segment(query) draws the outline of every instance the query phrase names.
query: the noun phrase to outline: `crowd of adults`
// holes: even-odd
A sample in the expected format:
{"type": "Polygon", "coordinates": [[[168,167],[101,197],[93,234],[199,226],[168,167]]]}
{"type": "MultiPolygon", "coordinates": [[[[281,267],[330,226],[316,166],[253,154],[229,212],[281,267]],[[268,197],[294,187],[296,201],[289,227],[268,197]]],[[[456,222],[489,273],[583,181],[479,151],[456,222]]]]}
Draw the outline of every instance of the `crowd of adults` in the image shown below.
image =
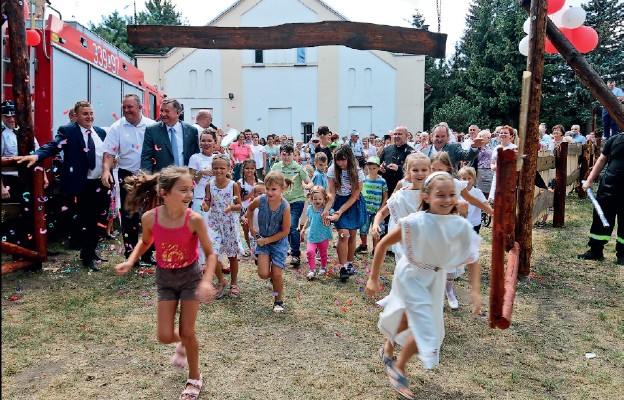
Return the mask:
{"type": "MultiPolygon", "coordinates": [[[[243,160],[254,158],[258,177],[262,178],[279,159],[280,145],[289,144],[295,148],[294,160],[303,166],[313,165],[315,154],[324,153],[331,165],[334,149],[343,144],[350,146],[361,167],[365,167],[366,160],[374,155],[380,158],[380,174],[386,180],[390,196],[403,176],[403,162],[411,152],[421,152],[430,157],[441,151],[447,152],[456,171],[462,165],[471,165],[477,172],[476,186],[486,194],[490,194],[497,147],[513,148],[517,133],[511,126],[499,126],[492,130],[482,129],[475,125],[469,126],[467,134],[455,132],[444,121],[436,125],[428,132],[410,132],[405,126],[400,126],[382,136],[362,134],[355,130],[342,137],[323,125],[304,142],[285,135],[270,134],[265,138],[247,128],[241,132],[230,145],[221,146],[227,135],[212,123],[212,115],[208,109],[197,112],[194,125],[181,120],[183,107],[176,99],[166,99],[162,104],[158,122],[143,116],[141,99],[132,93],[122,99],[123,116],[106,131],[96,126],[93,106],[85,101],[78,101],[70,112],[70,123],[60,127],[54,139],[39,147],[30,155],[18,155],[14,104],[5,101],[2,106],[2,157],[16,157],[30,167],[62,152],[63,160],[60,175],[60,190],[70,198],[77,223],[73,236],[77,239],[83,264],[92,270],[99,270],[95,262],[102,257],[95,252],[102,231],[105,227],[115,186],[114,169],[119,183],[127,177],[142,173],[155,173],[170,165],[188,166],[192,155],[200,153],[200,132],[210,132],[217,141],[213,151],[227,155],[232,163],[234,180],[240,179],[243,160]]],[[[541,147],[552,152],[564,141],[580,143],[595,140],[595,134],[582,135],[579,125],[571,125],[569,132],[561,125],[555,125],[549,134],[545,123],[539,126],[541,147]]],[[[139,215],[129,215],[119,204],[125,255],[129,255],[140,234],[139,215]]],[[[14,173],[2,172],[2,199],[19,198],[23,192],[23,186],[14,173]]],[[[118,186],[121,206],[125,201],[128,192],[122,184],[118,186]]],[[[148,252],[139,263],[147,265],[153,263],[152,253],[148,252]]]]}

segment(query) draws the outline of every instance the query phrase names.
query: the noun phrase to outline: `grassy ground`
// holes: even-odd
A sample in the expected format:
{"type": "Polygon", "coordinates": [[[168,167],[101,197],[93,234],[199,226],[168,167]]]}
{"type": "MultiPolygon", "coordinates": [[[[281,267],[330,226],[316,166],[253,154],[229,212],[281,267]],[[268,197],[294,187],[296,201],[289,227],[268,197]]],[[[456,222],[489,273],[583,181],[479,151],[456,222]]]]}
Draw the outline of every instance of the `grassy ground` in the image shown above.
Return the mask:
{"type": "MultiPolygon", "coordinates": [[[[607,246],[605,262],[581,262],[575,254],[584,251],[590,216],[589,202],[569,198],[565,229],[546,228],[534,231],[533,271],[530,278],[519,281],[512,325],[508,330],[490,330],[486,318],[469,316],[469,286],[465,276],[457,282],[461,308],[456,312],[446,311],[446,337],[441,354],[441,368],[431,372],[424,371],[416,358],[409,367],[408,376],[419,399],[615,399],[622,395],[624,358],[624,314],[622,306],[622,268],[614,264],[614,244],[607,246]],[[596,358],[586,359],[586,353],[596,353],[596,358]]],[[[14,273],[2,278],[2,395],[4,399],[175,399],[182,390],[186,375],[170,366],[174,346],[159,344],[155,337],[156,309],[154,274],[116,276],[108,264],[97,274],[79,268],[76,251],[47,262],[42,273],[14,273]]],[[[369,258],[360,258],[361,273],[344,285],[332,276],[308,283],[303,275],[290,270],[285,274],[286,314],[274,315],[271,310],[272,295],[247,261],[241,264],[241,299],[226,298],[201,306],[197,324],[204,380],[203,399],[390,399],[395,397],[375,353],[383,340],[376,327],[378,312],[373,301],[362,294],[369,258]]],[[[489,288],[489,228],[482,229],[483,297],[487,309],[489,288]]],[[[108,241],[103,253],[117,262],[119,241],[108,241]]],[[[384,295],[388,293],[393,264],[389,257],[384,268],[384,295]]]]}

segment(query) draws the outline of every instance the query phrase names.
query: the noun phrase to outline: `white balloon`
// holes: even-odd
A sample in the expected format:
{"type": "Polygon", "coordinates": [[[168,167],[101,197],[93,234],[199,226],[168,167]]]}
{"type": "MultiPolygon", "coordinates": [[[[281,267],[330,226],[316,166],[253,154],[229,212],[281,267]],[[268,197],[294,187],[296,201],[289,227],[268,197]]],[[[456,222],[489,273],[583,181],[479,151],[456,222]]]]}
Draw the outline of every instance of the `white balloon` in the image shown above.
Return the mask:
{"type": "Polygon", "coordinates": [[[561,19],[563,14],[567,9],[564,7],[555,13],[548,15],[548,16],[551,20],[557,27],[561,27],[562,26],[562,22],[561,19]]]}
{"type": "Polygon", "coordinates": [[[522,55],[527,56],[528,56],[529,48],[529,37],[527,34],[519,43],[519,51],[522,55]]]}
{"type": "Polygon", "coordinates": [[[523,31],[527,34],[529,34],[530,30],[530,25],[531,21],[529,16],[524,23],[523,26],[523,31]]]}
{"type": "Polygon", "coordinates": [[[580,27],[585,22],[586,16],[586,11],[581,7],[571,7],[564,11],[561,17],[561,26],[566,28],[573,29],[580,27]]]}

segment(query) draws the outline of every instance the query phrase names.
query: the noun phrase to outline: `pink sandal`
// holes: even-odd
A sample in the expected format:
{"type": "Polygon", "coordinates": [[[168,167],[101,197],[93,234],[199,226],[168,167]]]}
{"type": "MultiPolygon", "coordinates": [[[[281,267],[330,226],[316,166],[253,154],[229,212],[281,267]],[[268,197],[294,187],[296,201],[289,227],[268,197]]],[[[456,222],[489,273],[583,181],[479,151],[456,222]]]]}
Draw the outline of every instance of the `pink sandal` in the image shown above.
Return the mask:
{"type": "Polygon", "coordinates": [[[223,281],[219,283],[214,293],[214,298],[217,299],[221,299],[223,296],[228,283],[227,281],[223,281]]]}
{"type": "Polygon", "coordinates": [[[187,364],[187,360],[186,353],[184,346],[180,343],[179,342],[176,346],[175,352],[173,357],[172,358],[172,362],[173,366],[179,369],[185,369],[187,364]]]}
{"type": "Polygon", "coordinates": [[[240,296],[240,287],[239,289],[238,285],[231,285],[230,288],[230,296],[236,298],[240,296]]]}
{"type": "Polygon", "coordinates": [[[201,374],[198,380],[188,379],[186,383],[185,389],[179,397],[179,400],[196,400],[199,396],[201,389],[203,385],[203,378],[201,374]]]}

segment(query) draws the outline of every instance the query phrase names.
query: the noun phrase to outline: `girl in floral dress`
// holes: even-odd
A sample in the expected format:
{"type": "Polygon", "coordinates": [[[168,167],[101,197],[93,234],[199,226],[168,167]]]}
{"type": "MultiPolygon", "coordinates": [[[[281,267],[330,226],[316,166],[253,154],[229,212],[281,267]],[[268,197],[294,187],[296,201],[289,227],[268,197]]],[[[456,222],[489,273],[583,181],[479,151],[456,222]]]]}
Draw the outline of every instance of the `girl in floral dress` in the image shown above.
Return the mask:
{"type": "MultiPolygon", "coordinates": [[[[241,294],[237,281],[238,269],[238,255],[243,253],[239,232],[239,213],[242,207],[241,202],[240,187],[227,177],[230,172],[230,161],[225,155],[214,155],[212,162],[212,172],[215,179],[206,185],[204,201],[202,205],[203,211],[207,213],[207,228],[213,249],[217,255],[224,254],[228,257],[231,275],[230,288],[230,296],[237,297],[241,294]]],[[[228,284],[223,275],[225,271],[221,262],[219,262],[215,271],[219,283],[215,292],[215,298],[221,298],[228,284]]]]}

